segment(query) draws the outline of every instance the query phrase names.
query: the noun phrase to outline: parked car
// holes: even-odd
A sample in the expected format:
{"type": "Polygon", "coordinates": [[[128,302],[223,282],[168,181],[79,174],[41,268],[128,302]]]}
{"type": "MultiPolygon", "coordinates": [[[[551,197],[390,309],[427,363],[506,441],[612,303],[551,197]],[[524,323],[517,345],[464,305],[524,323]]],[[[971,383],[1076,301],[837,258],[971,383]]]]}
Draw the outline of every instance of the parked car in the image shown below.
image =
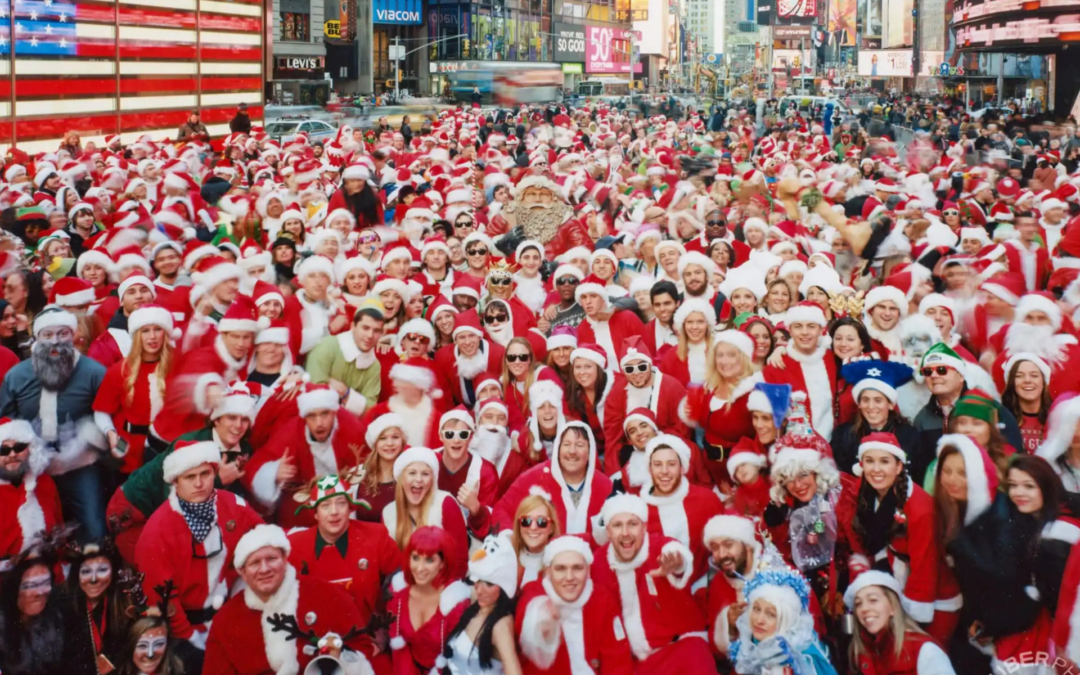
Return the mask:
{"type": "Polygon", "coordinates": [[[336,137],[337,131],[336,127],[323,120],[313,120],[302,118],[296,119],[281,118],[267,123],[265,130],[268,136],[280,143],[287,143],[293,140],[297,134],[302,133],[306,134],[310,143],[318,140],[329,141],[336,137]]]}

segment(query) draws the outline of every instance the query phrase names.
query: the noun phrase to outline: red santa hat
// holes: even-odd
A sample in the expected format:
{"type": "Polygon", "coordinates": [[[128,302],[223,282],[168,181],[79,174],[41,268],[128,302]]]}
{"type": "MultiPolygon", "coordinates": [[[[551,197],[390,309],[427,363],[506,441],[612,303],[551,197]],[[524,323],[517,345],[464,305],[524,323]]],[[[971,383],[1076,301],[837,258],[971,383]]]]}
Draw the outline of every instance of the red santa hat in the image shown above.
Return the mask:
{"type": "Polygon", "coordinates": [[[144,327],[150,325],[159,326],[164,330],[171,340],[175,341],[180,339],[182,335],[181,331],[174,327],[172,313],[160,306],[154,305],[144,305],[134,311],[128,319],[128,333],[133,336],[144,327]]]}
{"type": "Polygon", "coordinates": [[[462,295],[473,298],[479,301],[481,293],[481,286],[482,282],[480,279],[469,274],[458,274],[452,288],[452,295],[462,295]]]}
{"type": "Polygon", "coordinates": [[[918,307],[919,314],[926,314],[927,311],[934,308],[944,308],[949,312],[955,324],[957,316],[955,302],[949,297],[939,293],[932,293],[923,298],[918,307]]]}
{"type": "Polygon", "coordinates": [[[849,611],[854,611],[855,599],[858,593],[867,587],[878,586],[891,590],[904,605],[908,602],[904,595],[900,583],[893,575],[877,570],[868,570],[858,575],[849,585],[844,594],[844,601],[849,611]]]}
{"type": "Polygon", "coordinates": [[[753,338],[747,333],[737,329],[730,329],[717,333],[714,337],[714,344],[726,343],[735,347],[751,361],[753,360],[755,347],[753,338]]]}
{"type": "Polygon", "coordinates": [[[471,309],[464,312],[458,313],[455,317],[455,326],[452,335],[455,339],[460,332],[470,332],[474,333],[482,338],[484,337],[484,332],[481,326],[479,316],[475,309],[471,309]]]}
{"type": "Polygon", "coordinates": [[[501,393],[503,389],[499,375],[494,373],[485,372],[474,378],[475,386],[475,391],[481,391],[490,385],[495,385],[501,393]]]}
{"type": "Polygon", "coordinates": [[[1014,322],[1022,323],[1029,314],[1036,311],[1042,311],[1048,316],[1055,331],[1060,330],[1062,325],[1062,312],[1051,294],[1047,292],[1034,292],[1022,296],[1016,306],[1014,314],[1014,322]]]}
{"type": "Polygon", "coordinates": [[[90,264],[95,264],[101,267],[107,272],[112,272],[115,263],[106,250],[90,248],[78,256],[76,267],[76,271],[77,275],[82,276],[86,266],[90,264]]]}
{"type": "Polygon", "coordinates": [[[600,514],[600,522],[605,528],[611,522],[614,517],[620,514],[629,514],[637,517],[645,524],[648,520],[648,506],[645,501],[635,495],[623,493],[609,498],[603,505],[600,514]]]}
{"type": "Polygon", "coordinates": [[[392,380],[400,381],[417,386],[427,393],[432,394],[435,386],[435,376],[431,366],[432,362],[428,359],[421,357],[413,357],[393,365],[390,371],[390,376],[392,380]]]}
{"type": "Polygon", "coordinates": [[[591,547],[585,540],[578,536],[568,534],[561,536],[550,541],[544,549],[542,563],[544,567],[549,567],[557,556],[569,552],[576,553],[583,557],[588,565],[591,565],[594,559],[591,547]]]}
{"type": "Polygon", "coordinates": [[[54,283],[50,296],[50,303],[63,307],[82,307],[92,303],[96,300],[95,292],[91,283],[78,277],[64,277],[54,283]]]}
{"type": "Polygon", "coordinates": [[[239,266],[218,255],[210,255],[199,260],[191,276],[194,284],[207,290],[211,289],[228,280],[239,280],[243,274],[239,266]]]}
{"type": "Polygon", "coordinates": [[[475,423],[473,417],[463,405],[460,405],[447,411],[440,417],[439,425],[440,431],[443,426],[452,421],[464,422],[470,430],[475,430],[475,423]]]}
{"type": "Polygon", "coordinates": [[[257,310],[254,302],[250,297],[238,294],[218,324],[218,333],[235,332],[258,332],[261,328],[269,326],[269,320],[265,317],[258,317],[257,310]]]}
{"type": "Polygon", "coordinates": [[[393,428],[400,430],[404,436],[407,424],[404,418],[397,414],[391,412],[379,416],[372,420],[365,431],[364,439],[368,448],[373,451],[380,436],[386,431],[393,428]]]}
{"type": "MultiPolygon", "coordinates": [[[[673,450],[680,459],[683,475],[689,471],[691,452],[688,445],[680,438],[671,434],[659,434],[648,441],[645,449],[646,459],[646,466],[650,465],[652,456],[657,450],[668,449],[673,450]]],[[[652,482],[650,477],[646,482],[652,482]]]]}
{"type": "Polygon", "coordinates": [[[716,515],[709,519],[703,531],[703,542],[707,548],[712,541],[723,539],[729,539],[740,542],[752,550],[756,559],[761,553],[762,545],[756,534],[756,529],[754,521],[737,515],[716,515]]]}
{"type": "Polygon", "coordinates": [[[1019,352],[1011,355],[1009,359],[1003,364],[1003,371],[1006,378],[1015,366],[1021,362],[1028,361],[1037,367],[1043,376],[1044,380],[1044,385],[1049,385],[1052,372],[1049,364],[1040,356],[1030,352],[1019,352]]]}
{"type": "Polygon", "coordinates": [[[624,339],[621,346],[622,353],[619,364],[620,368],[624,368],[630,362],[643,360],[651,365],[653,362],[653,357],[651,352],[641,336],[631,336],[624,339]]]}
{"type": "Polygon", "coordinates": [[[874,190],[889,193],[899,193],[899,187],[896,182],[888,178],[883,178],[876,181],[874,186],[874,190]]]}
{"type": "Polygon", "coordinates": [[[629,412],[623,420],[623,430],[631,423],[637,421],[644,422],[650,426],[656,431],[660,431],[655,413],[651,409],[643,407],[639,407],[629,412]]]}
{"type": "Polygon", "coordinates": [[[673,325],[676,332],[680,332],[686,319],[692,314],[699,313],[704,316],[710,333],[716,323],[716,313],[713,305],[708,301],[699,297],[695,297],[683,301],[673,318],[673,325]]]}
{"type": "Polygon", "coordinates": [[[326,384],[316,384],[308,383],[301,394],[297,398],[297,406],[300,417],[305,417],[312,412],[323,410],[337,411],[340,407],[340,395],[326,384]]]}
{"type": "Polygon", "coordinates": [[[417,446],[409,448],[401,453],[395,461],[393,467],[393,473],[395,481],[399,480],[405,469],[410,465],[416,463],[420,463],[429,467],[432,471],[433,477],[437,478],[439,471],[439,459],[435,452],[428,448],[417,446]]]}
{"type": "Polygon", "coordinates": [[[904,317],[908,314],[908,299],[905,294],[900,288],[890,285],[883,285],[874,288],[866,295],[864,307],[864,311],[868,317],[874,307],[883,302],[888,301],[892,301],[899,310],[901,316],[904,317]]]}
{"type": "Polygon", "coordinates": [[[495,398],[489,398],[477,403],[475,410],[475,415],[477,422],[487,410],[492,408],[502,412],[504,414],[508,415],[509,411],[507,406],[502,400],[495,398]]]}
{"type": "Polygon", "coordinates": [[[296,277],[298,281],[302,283],[308,275],[319,273],[325,274],[328,278],[331,284],[336,283],[336,276],[333,261],[323,255],[316,254],[308,257],[301,262],[296,272],[296,277]]]}
{"type": "Polygon", "coordinates": [[[1025,283],[1023,276],[1015,272],[1002,272],[994,275],[980,285],[980,289],[997,297],[1006,302],[1014,305],[1019,302],[1020,296],[1024,293],[1025,283]]]}
{"type": "Polygon", "coordinates": [[[150,291],[151,295],[156,297],[156,288],[153,283],[148,277],[138,274],[133,274],[120,283],[117,290],[118,297],[122,299],[127,290],[137,285],[141,285],[150,291]]]}
{"type": "Polygon", "coordinates": [[[174,450],[167,455],[163,463],[163,477],[166,482],[172,484],[184,473],[207,463],[217,466],[221,461],[221,452],[216,441],[197,441],[177,440],[174,446],[174,450]]]}
{"type": "Polygon", "coordinates": [[[601,297],[605,307],[609,304],[606,288],[606,283],[601,279],[594,275],[589,275],[580,282],[575,290],[575,299],[579,304],[583,295],[588,294],[595,294],[601,297]]]}
{"type": "Polygon", "coordinates": [[[210,414],[210,420],[216,420],[225,415],[240,415],[246,417],[253,423],[258,410],[257,405],[264,392],[262,387],[259,383],[242,381],[238,380],[230,383],[210,414]]]}
{"type": "Polygon", "coordinates": [[[732,450],[726,464],[729,476],[734,476],[738,468],[743,465],[750,465],[758,467],[760,469],[766,466],[767,462],[766,456],[755,448],[753,440],[747,437],[743,437],[732,450]]]}
{"type": "Polygon", "coordinates": [[[991,220],[999,222],[1012,222],[1014,218],[1013,213],[1009,206],[1002,202],[996,202],[991,208],[989,214],[991,220]]]}
{"type": "Polygon", "coordinates": [[[233,563],[236,570],[242,570],[248,557],[260,549],[267,547],[272,547],[280,549],[287,560],[291,550],[291,544],[284,530],[276,525],[260,524],[249,531],[240,538],[233,553],[233,563]]]}
{"type": "Polygon", "coordinates": [[[590,343],[580,345],[571,352],[571,364],[579,358],[583,358],[596,364],[602,370],[606,369],[606,356],[604,350],[599,345],[590,343]]]}
{"type": "Polygon", "coordinates": [[[906,453],[901,447],[895,435],[888,432],[874,432],[864,437],[858,447],[856,464],[853,468],[853,473],[857,476],[861,476],[863,472],[861,465],[862,458],[865,453],[871,451],[882,451],[892,455],[901,463],[907,463],[906,453]]]}

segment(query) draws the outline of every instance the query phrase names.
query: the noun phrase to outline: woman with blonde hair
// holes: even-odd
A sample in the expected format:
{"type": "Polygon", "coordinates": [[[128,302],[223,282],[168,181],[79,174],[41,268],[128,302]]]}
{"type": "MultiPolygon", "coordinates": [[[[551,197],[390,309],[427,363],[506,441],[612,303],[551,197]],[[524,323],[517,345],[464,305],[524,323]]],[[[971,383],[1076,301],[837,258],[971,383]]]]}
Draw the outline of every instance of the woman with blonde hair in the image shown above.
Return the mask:
{"type": "Polygon", "coordinates": [[[533,494],[523,499],[518,506],[514,519],[512,541],[518,561],[518,588],[537,579],[541,570],[543,554],[548,543],[561,535],[561,530],[554,507],[544,496],[533,494]]]}
{"type": "Polygon", "coordinates": [[[500,378],[505,397],[505,404],[516,406],[524,419],[530,411],[529,389],[536,381],[547,380],[555,383],[562,387],[562,381],[554,370],[536,359],[531,343],[525,337],[515,337],[510,340],[505,349],[500,378]]]}
{"type": "Polygon", "coordinates": [[[122,473],[127,474],[144,465],[144,448],[149,444],[155,455],[163,451],[167,444],[151,434],[151,423],[163,407],[167,383],[173,364],[174,353],[171,341],[177,337],[174,333],[172,314],[162,307],[148,305],[137,309],[128,319],[128,333],[131,339],[131,345],[126,358],[110,366],[97,393],[93,406],[95,422],[100,430],[108,437],[110,448],[115,456],[123,460],[122,473]]]}
{"type": "Polygon", "coordinates": [[[731,486],[731,480],[727,473],[726,462],[733,447],[743,438],[754,437],[754,431],[748,406],[749,396],[757,384],[764,381],[762,374],[755,370],[753,359],[755,347],[753,338],[739,330],[727,330],[716,334],[710,358],[705,363],[705,386],[690,389],[680,408],[680,414],[687,426],[703,428],[704,434],[704,450],[707,468],[721,491],[728,492],[731,486]]]}
{"type": "Polygon", "coordinates": [[[387,413],[374,420],[365,431],[365,442],[368,453],[363,463],[363,479],[357,487],[357,498],[365,500],[371,506],[370,510],[356,510],[356,519],[372,522],[379,522],[383,509],[395,499],[394,464],[400,454],[408,447],[404,430],[407,422],[396,413],[387,413]]]}
{"type": "Polygon", "coordinates": [[[716,323],[716,315],[713,306],[705,299],[693,298],[684,301],[673,317],[673,326],[679,342],[677,347],[668,351],[661,363],[659,370],[666,375],[672,376],[685,387],[691,384],[703,384],[708,356],[712,352],[714,327],[716,323]]]}
{"type": "Polygon", "coordinates": [[[869,675],[873,673],[892,673],[896,675],[951,675],[955,673],[946,653],[907,613],[901,600],[902,592],[899,582],[891,575],[876,570],[861,573],[845,591],[844,600],[847,607],[855,616],[858,626],[853,635],[850,647],[850,661],[853,673],[857,675],[869,675]]]}
{"type": "Polygon", "coordinates": [[[469,538],[462,509],[452,494],[437,489],[440,462],[435,452],[428,448],[412,447],[400,454],[393,464],[393,477],[396,483],[393,502],[387,504],[382,511],[382,521],[397,544],[404,551],[414,531],[425,526],[432,526],[443,529],[448,534],[449,546],[453,549],[451,572],[454,578],[463,578],[467,568],[469,538]]]}

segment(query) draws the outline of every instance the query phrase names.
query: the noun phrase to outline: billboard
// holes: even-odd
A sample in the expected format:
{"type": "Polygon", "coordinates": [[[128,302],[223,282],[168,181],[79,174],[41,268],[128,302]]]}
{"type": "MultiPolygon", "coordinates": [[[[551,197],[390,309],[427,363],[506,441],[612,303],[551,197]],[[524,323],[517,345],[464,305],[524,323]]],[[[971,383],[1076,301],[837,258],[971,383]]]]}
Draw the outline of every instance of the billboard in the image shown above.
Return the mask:
{"type": "Polygon", "coordinates": [[[913,62],[911,50],[860,50],[858,54],[858,62],[857,71],[859,76],[878,77],[913,77],[913,62]]]}
{"type": "Polygon", "coordinates": [[[421,0],[373,0],[373,24],[417,25],[422,23],[422,5],[421,0]]]}
{"type": "Polygon", "coordinates": [[[818,16],[817,7],[817,0],[777,0],[776,4],[777,12],[777,16],[782,19],[801,18],[810,18],[818,16]]]}
{"type": "Polygon", "coordinates": [[[829,35],[829,43],[841,47],[850,47],[855,45],[855,40],[857,21],[857,0],[830,0],[827,27],[829,35]]]}
{"type": "Polygon", "coordinates": [[[554,49],[554,61],[559,62],[584,62],[586,53],[585,41],[586,35],[586,26],[579,24],[569,24],[555,21],[552,28],[554,49]]]}
{"type": "MultiPolygon", "coordinates": [[[[629,74],[631,70],[630,56],[629,52],[631,39],[641,40],[641,34],[634,31],[606,26],[586,26],[586,72],[601,74],[629,74]]],[[[634,63],[633,73],[641,73],[640,63],[634,63]]]]}
{"type": "Polygon", "coordinates": [[[882,36],[883,28],[882,0],[857,0],[857,15],[863,38],[878,38],[882,36]]]}
{"type": "Polygon", "coordinates": [[[812,36],[812,30],[811,26],[776,26],[773,30],[773,37],[777,40],[809,40],[812,36]]]}

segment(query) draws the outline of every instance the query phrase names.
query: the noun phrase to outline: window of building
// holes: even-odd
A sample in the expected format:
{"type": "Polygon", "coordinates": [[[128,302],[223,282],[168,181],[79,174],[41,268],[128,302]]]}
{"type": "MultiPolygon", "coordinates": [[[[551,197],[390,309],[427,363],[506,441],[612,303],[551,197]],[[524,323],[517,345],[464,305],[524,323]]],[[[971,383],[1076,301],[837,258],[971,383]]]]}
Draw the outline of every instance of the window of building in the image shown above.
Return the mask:
{"type": "Polygon", "coordinates": [[[293,12],[280,12],[280,40],[290,42],[310,42],[310,15],[307,13],[293,12]]]}

